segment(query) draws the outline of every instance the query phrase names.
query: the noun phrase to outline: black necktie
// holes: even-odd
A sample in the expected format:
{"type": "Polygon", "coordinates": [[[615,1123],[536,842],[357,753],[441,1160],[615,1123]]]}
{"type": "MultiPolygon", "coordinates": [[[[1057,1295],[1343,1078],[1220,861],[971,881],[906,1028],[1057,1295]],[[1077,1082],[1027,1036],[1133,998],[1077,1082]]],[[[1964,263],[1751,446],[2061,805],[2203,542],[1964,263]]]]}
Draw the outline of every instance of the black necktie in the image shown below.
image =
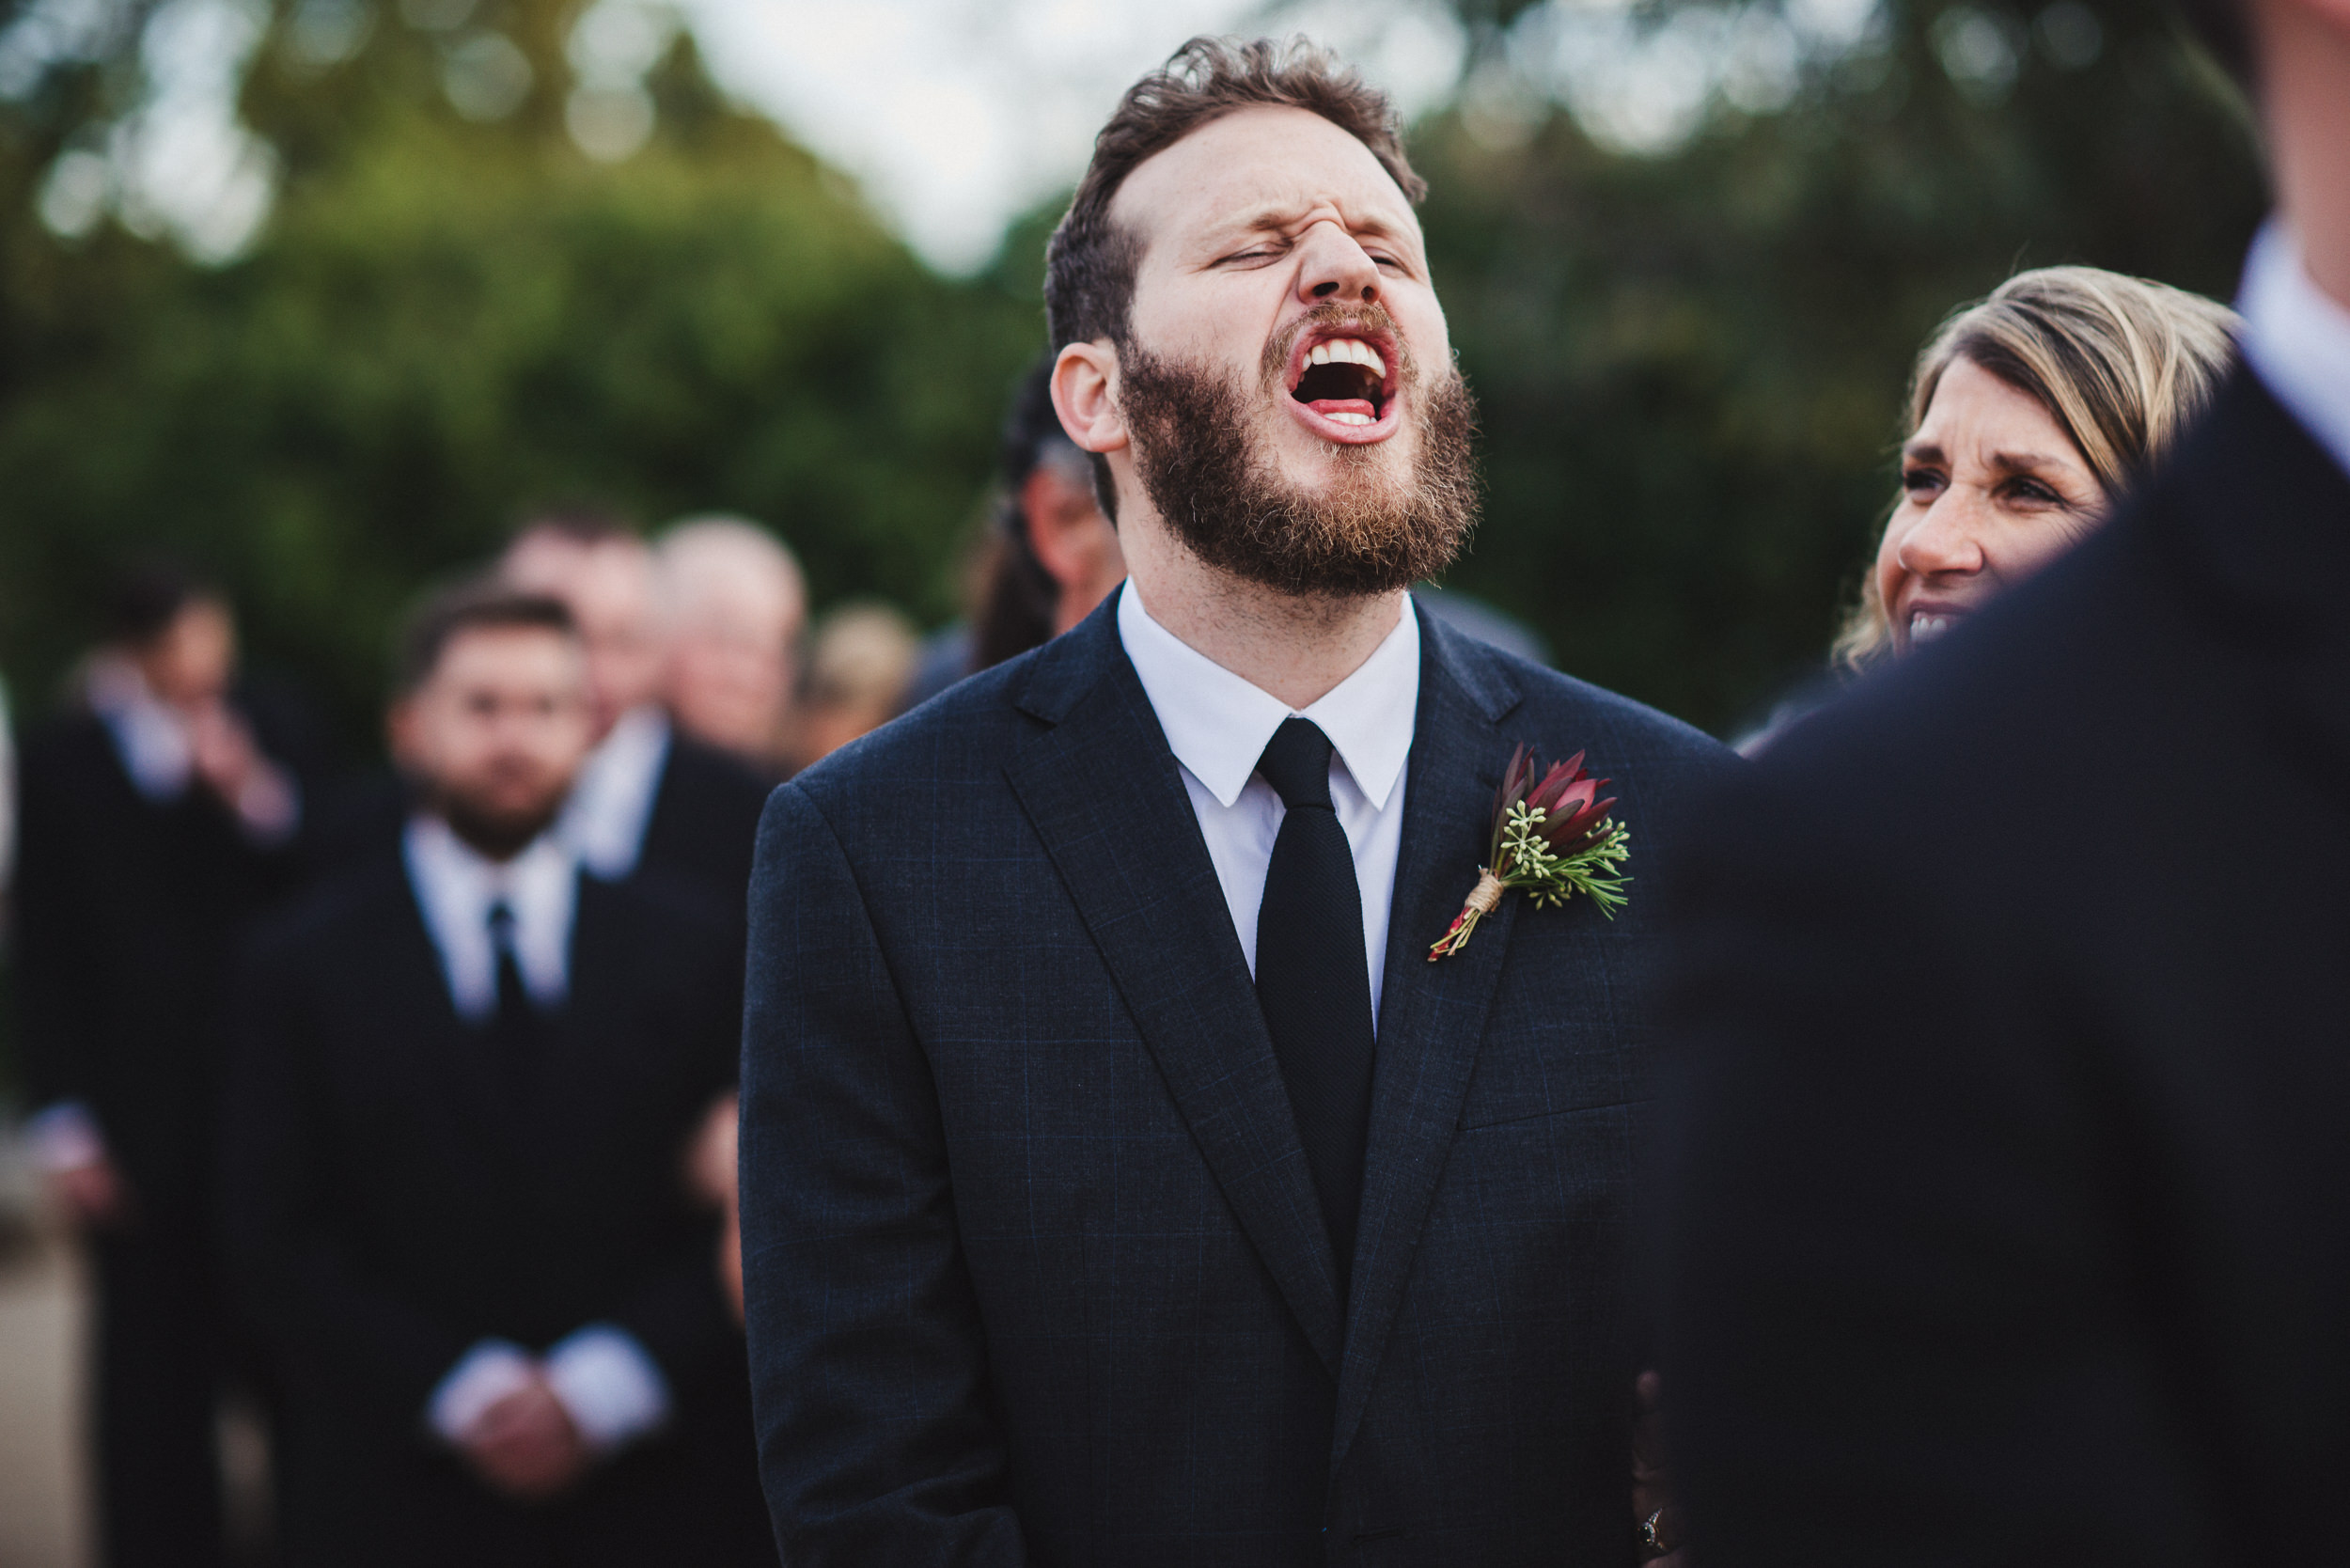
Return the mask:
{"type": "Polygon", "coordinates": [[[515,947],[515,917],[509,905],[502,899],[492,903],[486,917],[494,959],[496,1003],[491,1029],[500,1084],[509,1104],[519,1104],[528,1093],[535,1065],[537,1040],[537,1013],[523,979],[515,947]]]}
{"type": "Polygon", "coordinates": [[[1293,715],[1279,725],[1257,768],[1287,807],[1269,862],[1257,931],[1257,990],[1335,1249],[1342,1292],[1351,1268],[1361,1188],[1371,1087],[1374,1026],[1371,1003],[1361,902],[1350,844],[1335,813],[1328,784],[1333,745],[1314,723],[1293,715]]]}

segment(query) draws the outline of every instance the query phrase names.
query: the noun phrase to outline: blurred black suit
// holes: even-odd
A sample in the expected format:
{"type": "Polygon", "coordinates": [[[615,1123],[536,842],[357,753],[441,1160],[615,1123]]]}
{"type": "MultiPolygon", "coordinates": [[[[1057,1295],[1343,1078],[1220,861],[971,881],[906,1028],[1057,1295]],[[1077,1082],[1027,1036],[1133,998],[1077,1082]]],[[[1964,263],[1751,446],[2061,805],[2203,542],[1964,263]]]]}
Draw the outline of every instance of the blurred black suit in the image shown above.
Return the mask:
{"type": "Polygon", "coordinates": [[[639,863],[669,867],[705,886],[720,902],[738,928],[746,920],[747,893],[760,815],[769,789],[747,766],[728,753],[689,737],[672,724],[667,755],[645,834],[639,863]]]}
{"type": "MultiPolygon", "coordinates": [[[[34,730],[21,759],[21,855],[13,894],[24,1074],[32,1107],[77,1100],[93,1113],[117,1168],[130,1183],[136,1210],[125,1224],[92,1233],[98,1281],[95,1367],[99,1499],[105,1560],[115,1565],[217,1561],[221,1521],[214,1421],[222,1368],[210,1235],[212,1128],[233,948],[249,918],[292,880],[295,845],[258,846],[211,792],[195,783],[171,801],[151,800],[134,786],[110,731],[99,718],[78,712],[34,730]]],[[[282,762],[290,745],[281,714],[239,704],[264,752],[282,762]]]]}
{"type": "Polygon", "coordinates": [[[487,1040],[458,1018],[404,869],[388,855],[321,889],[264,933],[247,978],[227,1118],[224,1197],[237,1300],[272,1354],[283,1404],[280,1550],[287,1564],[723,1564],[774,1560],[755,1475],[743,1343],[717,1292],[713,1221],[684,1192],[681,1157],[699,1116],[733,1075],[741,980],[720,917],[696,891],[652,870],[619,886],[582,878],[572,946],[570,1003],[551,1023],[533,1099],[517,1111],[500,1100],[487,1040]],[[616,1323],[641,1342],[669,1381],[676,1411],[666,1432],[625,1450],[560,1502],[530,1508],[494,1494],[424,1429],[431,1390],[478,1340],[499,1335],[534,1352],[594,1321],[616,1323]]]}
{"type": "Polygon", "coordinates": [[[2350,481],[2254,379],[2240,374],[2170,466],[2100,535],[1951,639],[1787,736],[1717,823],[1691,925],[1696,958],[1670,1235],[1667,1401],[1699,1561],[1726,1568],[1826,1563],[2318,1563],[2347,1551],[2333,1497],[2350,1461],[2350,481]]]}

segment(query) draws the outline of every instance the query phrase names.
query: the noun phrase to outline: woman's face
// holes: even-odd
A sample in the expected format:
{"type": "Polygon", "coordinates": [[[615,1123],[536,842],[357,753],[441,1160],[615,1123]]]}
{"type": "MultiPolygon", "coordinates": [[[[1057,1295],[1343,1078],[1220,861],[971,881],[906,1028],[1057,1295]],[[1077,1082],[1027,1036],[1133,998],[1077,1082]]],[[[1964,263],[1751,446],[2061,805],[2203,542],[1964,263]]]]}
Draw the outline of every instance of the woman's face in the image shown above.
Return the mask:
{"type": "Polygon", "coordinates": [[[1943,372],[1924,418],[1902,454],[1904,494],[1888,525],[1873,571],[1898,654],[1939,635],[2056,557],[2100,519],[2107,502],[2103,491],[2078,449],[2041,401],[1962,357],[1943,372]]]}

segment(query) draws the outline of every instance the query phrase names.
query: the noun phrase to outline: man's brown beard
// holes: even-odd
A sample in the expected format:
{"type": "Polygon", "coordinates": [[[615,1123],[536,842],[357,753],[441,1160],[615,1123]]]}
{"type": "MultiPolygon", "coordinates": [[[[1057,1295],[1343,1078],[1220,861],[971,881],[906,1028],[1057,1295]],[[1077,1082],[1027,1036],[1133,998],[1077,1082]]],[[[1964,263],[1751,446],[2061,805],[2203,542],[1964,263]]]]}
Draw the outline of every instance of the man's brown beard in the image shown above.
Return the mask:
{"type": "MultiPolygon", "coordinates": [[[[1249,428],[1249,400],[1231,381],[1199,366],[1128,345],[1121,353],[1119,403],[1132,435],[1137,474],[1152,504],[1177,536],[1200,560],[1291,597],[1360,597],[1390,592],[1443,572],[1460,553],[1478,519],[1474,400],[1455,369],[1416,374],[1406,360],[1403,390],[1417,400],[1420,447],[1402,483],[1385,482],[1377,471],[1385,446],[1330,445],[1340,474],[1324,494],[1308,494],[1287,481],[1249,428]]],[[[1286,349],[1293,332],[1266,353],[1270,395],[1285,396],[1286,349]]]]}
{"type": "Polygon", "coordinates": [[[490,859],[500,862],[512,858],[550,827],[560,814],[565,796],[558,792],[540,808],[525,812],[501,812],[486,808],[448,790],[428,785],[421,791],[426,807],[442,819],[460,840],[490,859]]]}

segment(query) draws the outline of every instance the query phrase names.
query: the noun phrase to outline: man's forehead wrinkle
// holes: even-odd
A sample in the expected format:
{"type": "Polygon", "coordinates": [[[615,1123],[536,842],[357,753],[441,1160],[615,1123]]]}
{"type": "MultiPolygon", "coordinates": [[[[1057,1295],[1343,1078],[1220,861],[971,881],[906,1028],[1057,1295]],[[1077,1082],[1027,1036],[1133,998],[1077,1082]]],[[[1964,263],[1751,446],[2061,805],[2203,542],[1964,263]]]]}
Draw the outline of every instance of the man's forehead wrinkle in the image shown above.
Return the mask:
{"type": "Polygon", "coordinates": [[[1161,238],[1175,238],[1183,248],[1206,243],[1206,235],[1243,233],[1242,214],[1261,221],[1283,212],[1300,219],[1317,206],[1338,207],[1351,231],[1388,238],[1418,237],[1418,227],[1407,200],[1388,171],[1361,141],[1319,115],[1297,108],[1257,106],[1222,115],[1136,165],[1110,200],[1110,217],[1141,237],[1147,254],[1161,238]],[[1295,123],[1279,133],[1285,154],[1271,157],[1255,149],[1247,157],[1216,146],[1267,116],[1294,117],[1295,123]],[[1138,221],[1145,207],[1155,208],[1157,223],[1138,221]]]}

